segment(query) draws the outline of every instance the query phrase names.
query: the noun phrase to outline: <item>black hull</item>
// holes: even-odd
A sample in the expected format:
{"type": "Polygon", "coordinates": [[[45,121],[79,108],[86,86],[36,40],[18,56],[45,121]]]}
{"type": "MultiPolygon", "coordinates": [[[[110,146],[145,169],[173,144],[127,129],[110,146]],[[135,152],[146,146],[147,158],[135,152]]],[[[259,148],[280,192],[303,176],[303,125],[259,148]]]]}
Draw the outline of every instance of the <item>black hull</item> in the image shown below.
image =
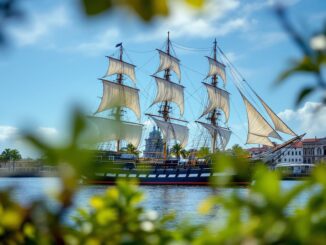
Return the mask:
{"type": "Polygon", "coordinates": [[[250,183],[249,178],[241,178],[238,176],[232,175],[228,175],[224,173],[215,173],[211,172],[211,169],[158,169],[149,171],[139,170],[120,170],[98,173],[92,176],[85,177],[85,183],[90,184],[111,185],[115,184],[117,179],[138,180],[140,185],[201,185],[205,186],[210,184],[210,179],[213,178],[223,177],[227,177],[227,176],[232,178],[231,185],[249,185],[250,183]]]}

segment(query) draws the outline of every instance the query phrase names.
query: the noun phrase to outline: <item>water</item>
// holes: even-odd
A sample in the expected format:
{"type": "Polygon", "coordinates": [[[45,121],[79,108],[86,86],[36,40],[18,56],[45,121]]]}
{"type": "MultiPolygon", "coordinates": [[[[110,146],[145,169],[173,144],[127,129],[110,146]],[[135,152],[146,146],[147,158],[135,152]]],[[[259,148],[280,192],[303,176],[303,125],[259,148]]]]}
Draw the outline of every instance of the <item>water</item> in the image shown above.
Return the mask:
{"type": "MultiPolygon", "coordinates": [[[[197,211],[198,205],[206,198],[213,194],[222,195],[226,195],[232,191],[236,191],[245,196],[249,189],[243,187],[227,188],[217,190],[213,190],[211,187],[199,186],[140,186],[141,190],[145,193],[146,198],[142,205],[146,208],[157,211],[159,214],[163,214],[171,212],[175,212],[177,215],[177,220],[187,218],[197,222],[204,222],[207,217],[200,216],[197,211]]],[[[26,205],[34,200],[41,198],[45,199],[49,205],[56,205],[52,195],[60,189],[60,181],[56,178],[0,178],[0,190],[1,190],[11,187],[16,187],[13,194],[15,199],[22,204],[26,205]]],[[[103,193],[109,186],[101,185],[87,186],[81,186],[81,188],[76,195],[74,202],[74,207],[88,207],[88,199],[94,195],[103,193]]],[[[309,197],[309,193],[304,193],[289,205],[289,211],[293,210],[304,205],[309,197]]],[[[282,188],[285,190],[290,188],[297,184],[300,181],[282,181],[282,188]]]]}

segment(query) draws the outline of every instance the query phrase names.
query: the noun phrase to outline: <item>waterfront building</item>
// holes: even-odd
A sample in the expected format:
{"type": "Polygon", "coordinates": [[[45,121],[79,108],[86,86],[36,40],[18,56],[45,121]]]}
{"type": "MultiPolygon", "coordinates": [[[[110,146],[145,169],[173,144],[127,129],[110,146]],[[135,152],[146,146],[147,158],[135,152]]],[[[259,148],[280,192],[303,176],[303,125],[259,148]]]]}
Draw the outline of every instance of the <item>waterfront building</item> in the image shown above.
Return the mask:
{"type": "Polygon", "coordinates": [[[152,131],[150,133],[148,138],[146,139],[145,140],[145,149],[143,153],[144,158],[163,158],[163,141],[160,130],[154,126],[152,131]]]}
{"type": "Polygon", "coordinates": [[[326,137],[322,138],[318,138],[304,139],[303,142],[303,162],[306,163],[317,163],[321,161],[326,161],[326,137]]]}
{"type": "Polygon", "coordinates": [[[303,162],[303,145],[302,141],[299,141],[292,145],[291,145],[288,147],[281,148],[281,149],[275,152],[276,159],[276,163],[298,164],[304,163],[303,162]]]}
{"type": "Polygon", "coordinates": [[[248,151],[251,157],[255,157],[264,153],[268,152],[271,148],[271,147],[263,145],[262,147],[254,147],[246,149],[246,151],[248,151]]]}

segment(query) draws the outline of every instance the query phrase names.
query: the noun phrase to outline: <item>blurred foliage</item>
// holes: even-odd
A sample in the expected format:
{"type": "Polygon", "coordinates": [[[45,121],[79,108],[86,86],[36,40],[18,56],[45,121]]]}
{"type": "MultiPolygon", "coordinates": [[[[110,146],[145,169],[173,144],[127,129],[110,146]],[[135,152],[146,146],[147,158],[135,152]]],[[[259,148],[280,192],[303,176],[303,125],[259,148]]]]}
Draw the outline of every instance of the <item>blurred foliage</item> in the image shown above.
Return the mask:
{"type": "MultiPolygon", "coordinates": [[[[74,224],[70,225],[66,222],[68,210],[72,208],[73,199],[80,186],[78,182],[81,175],[85,172],[95,171],[91,152],[82,149],[82,134],[86,126],[83,116],[76,110],[71,128],[71,135],[67,145],[58,147],[53,146],[31,133],[27,133],[25,138],[44,155],[48,163],[58,166],[58,170],[61,188],[56,197],[57,205],[49,207],[44,200],[38,200],[23,206],[13,199],[13,190],[0,191],[0,244],[326,244],[326,167],[322,163],[314,169],[310,178],[287,190],[282,189],[279,174],[268,170],[263,163],[252,164],[247,161],[237,147],[235,156],[218,153],[211,156],[214,169],[223,174],[212,177],[211,182],[214,187],[221,188],[228,186],[234,181],[246,180],[252,172],[254,179],[245,195],[235,190],[228,195],[214,195],[202,202],[198,208],[199,214],[207,215],[207,222],[200,224],[177,220],[173,214],[159,215],[155,212],[142,208],[143,195],[137,187],[137,183],[129,183],[122,180],[118,181],[116,186],[108,188],[106,192],[90,199],[89,206],[78,210],[78,215],[72,218],[74,224]],[[291,203],[296,202],[302,194],[309,194],[303,207],[289,209],[291,203]],[[217,220],[225,213],[223,220],[217,220]]],[[[298,102],[317,89],[325,89],[325,81],[321,74],[325,61],[325,49],[311,47],[307,41],[297,34],[289,23],[283,11],[278,12],[285,28],[305,55],[280,76],[280,81],[301,71],[317,77],[315,84],[305,89],[298,98],[298,102]]],[[[143,20],[147,21],[158,15],[167,15],[169,11],[166,0],[126,0],[120,1],[106,0],[82,0],[88,15],[95,15],[119,6],[128,7],[138,14],[143,20]]],[[[0,26],[18,13],[13,0],[0,1],[0,26]]],[[[189,4],[199,8],[203,4],[204,0],[185,0],[189,4]]],[[[209,154],[209,148],[201,148],[197,156],[203,157],[209,154]]],[[[316,36],[325,36],[325,31],[316,36]]],[[[0,39],[3,34],[0,28],[0,39]]]]}
{"type": "Polygon", "coordinates": [[[247,158],[249,157],[249,153],[239,145],[237,144],[236,144],[232,146],[231,150],[231,154],[234,156],[241,158],[247,158]]]}
{"type": "Polygon", "coordinates": [[[6,42],[5,33],[5,27],[8,23],[13,21],[16,20],[22,20],[23,14],[21,10],[17,7],[17,0],[0,0],[0,45],[6,42]]]}
{"type": "Polygon", "coordinates": [[[74,223],[67,222],[68,209],[74,208],[71,202],[79,188],[78,182],[80,174],[84,171],[92,171],[92,166],[91,156],[82,150],[78,144],[86,124],[81,114],[76,111],[72,126],[70,143],[64,147],[58,148],[49,145],[32,134],[26,134],[26,138],[44,154],[49,162],[58,166],[61,189],[56,197],[56,205],[46,205],[45,200],[38,200],[26,205],[22,205],[12,199],[13,190],[0,191],[0,244],[326,244],[326,165],[321,164],[315,168],[310,178],[288,189],[282,188],[279,173],[268,170],[263,163],[252,164],[245,159],[219,153],[212,155],[212,162],[216,171],[221,172],[221,175],[212,177],[211,182],[216,189],[225,188],[235,181],[248,180],[248,172],[253,174],[254,180],[245,193],[233,189],[226,195],[215,194],[202,202],[198,208],[199,215],[206,215],[206,222],[198,224],[181,220],[177,220],[174,214],[169,214],[160,215],[154,211],[144,209],[142,202],[144,198],[143,193],[137,188],[137,182],[128,182],[124,180],[118,180],[115,186],[109,188],[103,194],[94,196],[89,201],[89,205],[79,209],[75,215],[69,219],[74,223]],[[302,207],[292,205],[292,209],[288,208],[303,194],[307,195],[307,199],[302,207]]]}
{"type": "MultiPolygon", "coordinates": [[[[155,16],[165,16],[169,15],[170,10],[169,1],[167,0],[81,0],[86,14],[90,16],[97,15],[115,8],[119,7],[123,7],[131,10],[135,13],[144,21],[148,21],[152,20],[155,16]]],[[[190,6],[195,8],[199,8],[203,6],[205,0],[176,0],[179,1],[184,2],[190,6]]]]}
{"type": "Polygon", "coordinates": [[[302,55],[299,59],[293,60],[289,67],[280,74],[277,80],[277,84],[283,83],[285,80],[298,74],[302,74],[303,73],[310,76],[311,81],[310,84],[303,88],[299,93],[296,100],[296,105],[298,105],[308,96],[316,92],[321,91],[323,94],[321,100],[323,104],[326,104],[326,81],[324,75],[325,75],[326,55],[326,23],[325,21],[323,29],[315,33],[311,36],[309,38],[305,38],[305,35],[298,33],[293,24],[289,20],[286,11],[282,7],[278,7],[276,10],[277,15],[284,29],[288,34],[291,39],[301,51],[302,55]]]}

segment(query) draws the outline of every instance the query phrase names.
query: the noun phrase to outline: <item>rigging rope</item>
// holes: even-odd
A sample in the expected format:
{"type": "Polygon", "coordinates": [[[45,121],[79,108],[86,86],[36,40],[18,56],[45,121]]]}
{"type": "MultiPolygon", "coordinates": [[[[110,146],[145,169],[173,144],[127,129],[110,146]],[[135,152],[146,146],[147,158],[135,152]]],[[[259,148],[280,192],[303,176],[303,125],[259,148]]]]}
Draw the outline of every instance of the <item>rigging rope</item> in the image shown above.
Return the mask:
{"type": "Polygon", "coordinates": [[[171,41],[176,47],[187,50],[200,51],[208,51],[211,49],[209,48],[202,48],[196,47],[198,48],[188,47],[174,41],[171,41]]]}

